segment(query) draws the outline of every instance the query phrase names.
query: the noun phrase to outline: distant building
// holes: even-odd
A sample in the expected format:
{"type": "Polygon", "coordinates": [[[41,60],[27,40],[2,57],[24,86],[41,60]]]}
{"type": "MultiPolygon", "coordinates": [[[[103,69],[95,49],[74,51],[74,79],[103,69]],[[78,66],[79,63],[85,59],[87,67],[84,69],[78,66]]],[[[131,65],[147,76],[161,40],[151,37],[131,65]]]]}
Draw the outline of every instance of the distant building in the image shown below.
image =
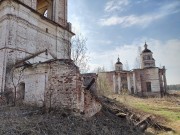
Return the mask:
{"type": "Polygon", "coordinates": [[[120,95],[123,90],[129,90],[127,91],[131,94],[144,95],[150,95],[159,94],[163,95],[166,91],[167,84],[166,81],[166,71],[165,67],[161,68],[155,66],[155,60],[153,57],[153,53],[147,48],[147,44],[145,43],[144,47],[145,47],[141,54],[140,53],[141,63],[141,68],[137,69],[133,69],[129,71],[125,70],[123,70],[123,65],[119,58],[118,58],[116,63],[115,64],[115,69],[114,71],[106,72],[102,72],[98,74],[99,77],[102,76],[106,77],[107,81],[107,82],[111,87],[113,92],[120,95]]]}

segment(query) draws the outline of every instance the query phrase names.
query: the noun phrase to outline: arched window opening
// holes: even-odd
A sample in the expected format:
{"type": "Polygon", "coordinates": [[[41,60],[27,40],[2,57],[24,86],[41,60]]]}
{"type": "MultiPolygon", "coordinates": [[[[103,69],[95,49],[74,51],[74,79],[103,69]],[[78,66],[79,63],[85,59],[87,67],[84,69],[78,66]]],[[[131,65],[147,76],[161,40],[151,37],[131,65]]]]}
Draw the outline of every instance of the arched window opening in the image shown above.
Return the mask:
{"type": "Polygon", "coordinates": [[[52,2],[53,4],[52,0],[37,0],[37,11],[41,14],[50,19],[52,18],[52,9],[53,11],[52,7],[53,9],[52,2]]]}
{"type": "Polygon", "coordinates": [[[48,10],[47,10],[44,12],[44,16],[47,17],[48,17],[48,10]]]}

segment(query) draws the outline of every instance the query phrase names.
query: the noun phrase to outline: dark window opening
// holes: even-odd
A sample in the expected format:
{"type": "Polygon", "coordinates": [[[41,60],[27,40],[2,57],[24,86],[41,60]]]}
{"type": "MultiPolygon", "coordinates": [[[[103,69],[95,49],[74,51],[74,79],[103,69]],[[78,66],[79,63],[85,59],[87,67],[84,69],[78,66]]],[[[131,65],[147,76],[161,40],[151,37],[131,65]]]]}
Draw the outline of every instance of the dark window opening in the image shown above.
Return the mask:
{"type": "Polygon", "coordinates": [[[151,86],[151,82],[146,82],[147,92],[151,92],[152,91],[151,86]]]}
{"type": "Polygon", "coordinates": [[[50,19],[52,18],[53,5],[53,1],[51,0],[37,0],[37,11],[41,14],[50,19]]]}
{"type": "Polygon", "coordinates": [[[25,83],[20,83],[19,85],[19,89],[20,99],[23,100],[25,99],[25,83]]]}

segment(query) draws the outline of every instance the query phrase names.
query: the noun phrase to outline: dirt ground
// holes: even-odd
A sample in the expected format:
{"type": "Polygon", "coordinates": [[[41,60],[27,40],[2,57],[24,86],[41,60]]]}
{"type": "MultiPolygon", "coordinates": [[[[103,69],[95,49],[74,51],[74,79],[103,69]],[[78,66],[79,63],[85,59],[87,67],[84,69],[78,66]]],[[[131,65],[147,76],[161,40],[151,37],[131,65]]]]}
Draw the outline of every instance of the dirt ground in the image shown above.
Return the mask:
{"type": "Polygon", "coordinates": [[[57,111],[49,113],[43,113],[43,110],[40,108],[27,106],[13,107],[1,106],[0,109],[0,135],[139,135],[144,134],[138,130],[138,129],[131,125],[129,125],[128,121],[124,118],[120,118],[110,112],[106,109],[104,109],[100,112],[91,118],[85,119],[81,116],[76,116],[72,114],[69,110],[64,110],[64,109],[57,111]]]}
{"type": "Polygon", "coordinates": [[[179,113],[179,104],[180,106],[179,94],[175,93],[171,93],[171,95],[162,99],[158,98],[142,98],[131,96],[114,95],[110,98],[102,97],[99,98],[103,106],[102,111],[98,113],[94,116],[90,118],[86,119],[81,114],[77,115],[73,114],[70,110],[64,109],[53,111],[49,113],[44,112],[43,108],[28,106],[18,106],[14,107],[8,106],[0,106],[0,135],[145,135],[155,135],[159,134],[166,135],[174,135],[175,133],[173,129],[171,128],[161,126],[159,123],[164,125],[164,123],[171,122],[175,124],[175,126],[169,126],[178,129],[179,113]],[[151,120],[150,123],[145,119],[145,124],[146,127],[142,127],[144,124],[138,125],[145,118],[149,117],[149,115],[151,120]]]}

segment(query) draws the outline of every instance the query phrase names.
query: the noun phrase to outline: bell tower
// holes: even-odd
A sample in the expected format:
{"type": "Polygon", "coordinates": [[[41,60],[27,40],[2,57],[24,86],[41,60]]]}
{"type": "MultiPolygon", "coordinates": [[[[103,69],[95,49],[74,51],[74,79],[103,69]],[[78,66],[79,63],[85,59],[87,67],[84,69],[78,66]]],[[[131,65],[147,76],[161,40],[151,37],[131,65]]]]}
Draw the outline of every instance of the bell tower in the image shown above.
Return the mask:
{"type": "MultiPolygon", "coordinates": [[[[12,81],[11,79],[10,72],[13,66],[14,66],[19,62],[25,60],[26,58],[35,56],[38,54],[47,50],[53,59],[71,59],[71,39],[74,34],[71,30],[71,24],[67,22],[67,0],[0,0],[0,58],[1,56],[0,63],[0,92],[10,89],[9,85],[12,81]]],[[[41,58],[46,60],[46,57],[41,58]]]]}
{"type": "Polygon", "coordinates": [[[66,27],[67,23],[67,0],[53,0],[53,20],[59,24],[65,27],[66,27]]]}
{"type": "Polygon", "coordinates": [[[66,27],[67,23],[67,0],[37,0],[37,5],[36,10],[41,14],[48,18],[64,27],[66,27]]]}
{"type": "Polygon", "coordinates": [[[120,60],[119,56],[115,65],[115,71],[122,71],[123,69],[123,65],[120,61],[120,60]]]}
{"type": "Polygon", "coordinates": [[[144,47],[145,49],[142,51],[141,56],[141,68],[155,67],[155,61],[152,54],[154,53],[150,52],[152,51],[147,48],[148,46],[146,43],[146,41],[144,47]]]}

